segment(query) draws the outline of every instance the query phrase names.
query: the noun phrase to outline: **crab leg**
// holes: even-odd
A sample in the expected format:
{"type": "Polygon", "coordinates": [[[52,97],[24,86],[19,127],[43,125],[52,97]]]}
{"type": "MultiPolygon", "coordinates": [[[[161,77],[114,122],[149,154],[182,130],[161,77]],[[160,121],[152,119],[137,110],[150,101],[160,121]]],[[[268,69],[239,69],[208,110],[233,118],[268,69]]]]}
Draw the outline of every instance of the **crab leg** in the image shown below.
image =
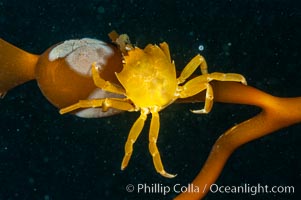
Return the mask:
{"type": "Polygon", "coordinates": [[[221,81],[231,81],[240,82],[245,85],[247,85],[247,83],[246,79],[242,75],[235,73],[226,73],[214,72],[206,75],[208,81],[214,80],[221,81]]]}
{"type": "Polygon", "coordinates": [[[103,99],[97,99],[83,100],[79,100],[79,102],[64,108],[63,108],[59,111],[61,115],[81,108],[101,107],[102,107],[103,111],[107,111],[109,107],[110,108],[113,108],[121,110],[129,111],[133,111],[134,110],[134,106],[133,105],[129,103],[127,99],[109,98],[107,98],[103,99]]]}
{"type": "Polygon", "coordinates": [[[206,93],[204,105],[204,108],[200,110],[191,110],[192,113],[199,114],[206,114],[210,112],[212,108],[213,104],[213,100],[214,96],[213,95],[213,91],[212,86],[208,83],[204,84],[206,85],[206,93]]]}
{"type": "Polygon", "coordinates": [[[194,71],[200,66],[202,74],[208,74],[207,68],[207,64],[203,56],[202,56],[198,54],[185,66],[181,73],[179,78],[176,80],[178,80],[178,84],[184,83],[186,79],[191,76],[194,71]]]}
{"type": "Polygon", "coordinates": [[[95,61],[93,64],[92,62],[92,75],[94,83],[96,86],[106,91],[110,92],[124,95],[125,93],[124,89],[115,85],[114,85],[108,81],[106,81],[99,76],[98,69],[99,67],[95,61]]]}
{"type": "Polygon", "coordinates": [[[121,166],[121,170],[124,170],[127,166],[131,157],[133,150],[133,145],[136,141],[142,130],[144,126],[144,123],[147,117],[148,112],[145,110],[141,110],[141,113],[139,117],[135,122],[132,127],[128,136],[125,146],[125,154],[123,158],[121,166]]]}
{"type": "Polygon", "coordinates": [[[181,98],[185,98],[193,96],[197,94],[206,89],[205,104],[203,109],[199,110],[192,110],[193,113],[198,114],[204,114],[209,113],[211,109],[213,104],[213,100],[214,96],[212,88],[209,82],[213,80],[222,81],[230,81],[241,82],[241,83],[246,85],[247,83],[245,79],[242,75],[233,73],[225,73],[213,72],[215,73],[206,74],[199,76],[196,77],[190,80],[181,87],[180,86],[181,89],[179,97],[181,98]]]}
{"type": "Polygon", "coordinates": [[[165,171],[160,157],[160,154],[156,145],[158,136],[159,130],[160,125],[158,112],[152,112],[152,116],[149,133],[149,150],[153,159],[153,161],[156,171],[162,175],[163,176],[168,178],[172,178],[176,176],[177,175],[170,174],[165,171]]]}
{"type": "Polygon", "coordinates": [[[193,113],[200,114],[205,114],[210,112],[213,104],[213,100],[214,96],[213,91],[211,86],[208,82],[204,81],[206,80],[206,77],[203,75],[196,77],[189,81],[185,84],[182,86],[182,90],[180,93],[180,98],[185,98],[193,96],[196,94],[197,94],[206,89],[205,104],[203,109],[199,110],[192,110],[193,113]]]}

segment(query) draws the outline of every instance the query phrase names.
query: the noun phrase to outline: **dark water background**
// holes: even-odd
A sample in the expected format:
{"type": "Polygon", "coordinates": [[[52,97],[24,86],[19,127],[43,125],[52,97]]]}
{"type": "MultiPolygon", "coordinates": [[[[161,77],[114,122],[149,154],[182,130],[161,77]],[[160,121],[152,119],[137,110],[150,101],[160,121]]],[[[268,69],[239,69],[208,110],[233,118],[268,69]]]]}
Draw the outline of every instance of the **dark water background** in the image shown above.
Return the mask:
{"type": "MultiPolygon", "coordinates": [[[[155,172],[148,150],[147,125],[134,146],[134,152],[129,165],[124,172],[119,170],[123,154],[124,144],[131,126],[138,116],[138,113],[127,113],[103,119],[83,119],[68,115],[60,116],[57,111],[42,95],[36,83],[32,81],[16,88],[8,93],[0,102],[0,200],[28,199],[33,200],[45,200],[156,199],[171,199],[176,193],[171,193],[165,196],[161,194],[146,194],[128,193],[125,189],[126,185],[144,183],[171,186],[175,184],[187,185],[196,175],[201,168],[215,140],[224,132],[235,124],[249,118],[259,112],[257,108],[239,105],[215,104],[211,113],[205,116],[194,115],[188,111],[192,108],[200,108],[199,104],[173,105],[161,112],[161,127],[158,144],[166,171],[179,174],[173,179],[163,178],[155,172]]],[[[128,33],[132,42],[143,48],[148,43],[168,42],[178,70],[182,69],[195,54],[200,53],[207,59],[209,71],[234,72],[243,74],[250,85],[277,96],[301,96],[301,90],[301,38],[301,4],[299,0],[238,0],[150,1],[87,0],[83,1],[0,0],[0,37],[29,52],[39,54],[52,45],[64,40],[74,38],[90,37],[108,41],[107,33],[114,29],[121,33],[128,33]],[[198,46],[204,44],[204,50],[200,52],[198,46]]],[[[301,176],[300,155],[300,136],[301,128],[300,124],[279,131],[243,146],[236,151],[229,160],[217,182],[219,185],[266,184],[270,186],[291,185],[295,187],[295,194],[261,194],[253,196],[249,194],[208,194],[205,199],[300,199],[301,176]]]]}

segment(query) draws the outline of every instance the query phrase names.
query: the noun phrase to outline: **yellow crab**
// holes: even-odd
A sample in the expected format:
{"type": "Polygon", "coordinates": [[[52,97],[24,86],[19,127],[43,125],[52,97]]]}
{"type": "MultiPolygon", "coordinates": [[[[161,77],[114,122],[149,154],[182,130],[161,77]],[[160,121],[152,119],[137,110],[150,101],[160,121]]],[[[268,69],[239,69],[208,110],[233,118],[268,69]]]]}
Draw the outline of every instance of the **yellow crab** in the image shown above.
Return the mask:
{"type": "Polygon", "coordinates": [[[109,108],[113,108],[128,111],[140,111],[140,116],[133,125],[129,133],[125,146],[125,154],[121,166],[122,171],[127,166],[131,157],[133,150],[133,145],[141,132],[148,114],[151,113],[152,116],[149,133],[149,150],[152,157],[154,166],[157,172],[163,176],[169,178],[175,177],[175,175],[165,172],[156,143],[158,136],[160,124],[159,119],[159,112],[179,98],[185,98],[193,96],[206,89],[206,95],[204,108],[200,110],[193,110],[192,113],[207,113],[211,110],[213,103],[213,92],[210,83],[211,80],[224,81],[237,81],[246,84],[245,78],[241,74],[227,73],[219,73],[217,72],[208,74],[206,60],[200,55],[196,55],[185,67],[177,79],[176,74],[175,63],[171,59],[168,44],[164,42],[158,46],[149,44],[143,50],[137,47],[128,48],[127,53],[124,57],[123,71],[115,74],[122,86],[115,85],[102,79],[98,73],[98,67],[96,63],[92,63],[92,74],[94,82],[98,87],[106,91],[123,95],[126,98],[112,98],[85,100],[81,100],[77,103],[65,108],[61,109],[59,113],[63,114],[80,108],[101,107],[105,111],[109,108]],[[202,74],[184,83],[199,66],[202,74]]]}

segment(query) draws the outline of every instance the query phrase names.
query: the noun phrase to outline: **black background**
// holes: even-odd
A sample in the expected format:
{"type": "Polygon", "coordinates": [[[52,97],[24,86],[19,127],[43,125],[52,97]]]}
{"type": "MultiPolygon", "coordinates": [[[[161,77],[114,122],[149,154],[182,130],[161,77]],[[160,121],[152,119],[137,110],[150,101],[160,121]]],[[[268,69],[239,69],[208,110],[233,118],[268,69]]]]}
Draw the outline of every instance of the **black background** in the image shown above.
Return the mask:
{"type": "MultiPolygon", "coordinates": [[[[144,183],[172,186],[176,184],[187,185],[196,175],[205,161],[215,140],[230,127],[251,117],[261,110],[254,107],[216,103],[211,113],[207,115],[193,115],[188,109],[200,108],[202,104],[181,104],[173,105],[160,112],[161,126],[158,143],[165,169],[169,172],[179,174],[173,179],[163,178],[155,172],[148,150],[148,122],[134,147],[134,152],[129,165],[124,172],[119,170],[124,151],[124,146],[129,130],[140,113],[125,113],[108,118],[98,119],[84,119],[69,115],[60,116],[56,109],[42,95],[34,80],[11,90],[0,102],[0,200],[25,199],[53,200],[72,199],[76,200],[113,199],[171,199],[176,193],[171,193],[165,196],[161,194],[146,194],[128,193],[125,189],[126,185],[144,183]]],[[[29,52],[39,54],[52,45],[67,39],[89,37],[109,41],[107,34],[114,29],[121,33],[127,33],[134,44],[143,48],[147,43],[169,42],[172,57],[176,63],[177,69],[181,70],[194,55],[201,53],[207,60],[210,72],[216,71],[241,73],[247,78],[248,84],[274,95],[292,97],[301,95],[300,63],[301,35],[301,10],[300,1],[269,0],[185,1],[143,1],[135,0],[127,1],[107,0],[75,1],[1,0],[0,5],[0,37],[9,42],[29,52]],[[199,45],[204,45],[204,51],[198,51],[199,45]]],[[[295,194],[260,194],[253,196],[249,194],[208,194],[205,199],[300,199],[297,194],[300,189],[300,135],[301,125],[297,124],[247,144],[237,150],[230,158],[217,182],[218,185],[265,184],[270,186],[291,185],[295,186],[295,194]]]]}

